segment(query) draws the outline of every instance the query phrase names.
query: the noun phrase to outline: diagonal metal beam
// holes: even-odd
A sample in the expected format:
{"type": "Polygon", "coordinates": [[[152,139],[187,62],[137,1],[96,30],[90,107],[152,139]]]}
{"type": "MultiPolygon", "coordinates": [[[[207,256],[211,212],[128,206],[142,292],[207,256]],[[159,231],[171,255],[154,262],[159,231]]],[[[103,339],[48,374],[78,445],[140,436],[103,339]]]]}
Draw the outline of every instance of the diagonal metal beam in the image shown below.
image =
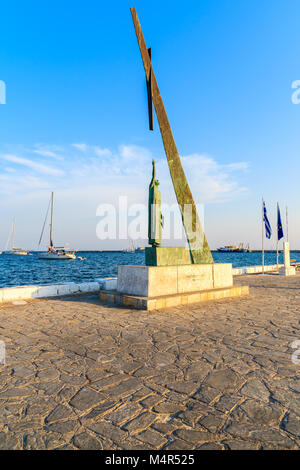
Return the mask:
{"type": "Polygon", "coordinates": [[[190,250],[192,262],[196,264],[209,263],[213,263],[211,252],[197,212],[196,206],[184,172],[172,133],[168,119],[153,70],[150,56],[145,42],[140,24],[135,8],[130,8],[137,38],[145,71],[147,83],[151,80],[152,98],[156,113],[171,176],[185,231],[190,250]]]}

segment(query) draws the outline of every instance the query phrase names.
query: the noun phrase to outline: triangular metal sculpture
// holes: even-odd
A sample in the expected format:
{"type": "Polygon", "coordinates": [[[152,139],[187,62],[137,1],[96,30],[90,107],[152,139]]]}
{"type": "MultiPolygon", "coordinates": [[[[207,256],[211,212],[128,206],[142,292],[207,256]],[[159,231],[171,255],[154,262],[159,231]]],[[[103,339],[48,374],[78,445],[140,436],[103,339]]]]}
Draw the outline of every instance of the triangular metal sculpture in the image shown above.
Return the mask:
{"type": "Polygon", "coordinates": [[[151,56],[151,50],[147,49],[137,14],[135,8],[130,8],[146,75],[148,98],[149,122],[150,130],[153,130],[152,101],[154,105],[159,125],[165,151],[172,180],[178,204],[180,209],[182,220],[190,250],[192,264],[212,264],[213,260],[209,246],[199,218],[194,200],[185,175],[172,133],[168,119],[152,67],[151,56]]]}

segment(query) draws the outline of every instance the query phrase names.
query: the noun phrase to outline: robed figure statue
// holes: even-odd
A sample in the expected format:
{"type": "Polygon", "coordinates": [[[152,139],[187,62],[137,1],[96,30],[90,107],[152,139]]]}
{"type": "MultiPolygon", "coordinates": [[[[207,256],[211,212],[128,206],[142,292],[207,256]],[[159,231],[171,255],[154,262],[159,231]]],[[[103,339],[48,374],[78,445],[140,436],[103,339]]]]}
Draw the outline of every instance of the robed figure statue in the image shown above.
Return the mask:
{"type": "Polygon", "coordinates": [[[161,243],[161,229],[162,225],[161,204],[161,194],[159,188],[159,182],[156,178],[156,173],[155,162],[153,159],[152,163],[153,167],[152,175],[152,179],[149,186],[149,192],[148,215],[148,236],[149,244],[153,246],[159,246],[161,243]]]}

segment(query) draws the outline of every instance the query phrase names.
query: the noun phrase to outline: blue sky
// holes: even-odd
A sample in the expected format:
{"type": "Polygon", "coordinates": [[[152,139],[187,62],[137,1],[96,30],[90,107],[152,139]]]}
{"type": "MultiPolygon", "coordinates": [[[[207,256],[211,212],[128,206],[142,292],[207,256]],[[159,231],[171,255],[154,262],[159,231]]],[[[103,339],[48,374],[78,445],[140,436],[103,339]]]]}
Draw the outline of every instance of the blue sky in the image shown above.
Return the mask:
{"type": "MultiPolygon", "coordinates": [[[[127,195],[130,202],[145,203],[151,171],[151,158],[156,157],[163,201],[175,201],[167,171],[161,138],[156,121],[154,133],[148,131],[144,72],[129,9],[136,6],[148,47],[152,47],[153,66],[173,131],[174,137],[195,197],[199,203],[205,203],[205,228],[211,247],[238,241],[249,242],[255,249],[260,247],[261,229],[260,224],[261,198],[264,194],[271,221],[274,227],[277,199],[283,212],[285,205],[289,205],[291,245],[299,249],[300,223],[298,213],[299,190],[300,106],[292,103],[292,82],[300,78],[300,33],[298,21],[299,2],[295,0],[247,0],[167,1],[70,1],[54,2],[18,1],[1,5],[0,56],[0,80],[6,81],[7,103],[0,106],[0,212],[1,216],[0,245],[4,246],[12,216],[17,217],[17,243],[35,249],[51,189],[55,190],[57,243],[68,241],[77,248],[99,249],[126,245],[126,241],[112,243],[98,240],[96,236],[96,209],[100,203],[115,203],[118,195],[127,195]]],[[[265,247],[273,248],[276,242],[273,238],[265,247]]]]}

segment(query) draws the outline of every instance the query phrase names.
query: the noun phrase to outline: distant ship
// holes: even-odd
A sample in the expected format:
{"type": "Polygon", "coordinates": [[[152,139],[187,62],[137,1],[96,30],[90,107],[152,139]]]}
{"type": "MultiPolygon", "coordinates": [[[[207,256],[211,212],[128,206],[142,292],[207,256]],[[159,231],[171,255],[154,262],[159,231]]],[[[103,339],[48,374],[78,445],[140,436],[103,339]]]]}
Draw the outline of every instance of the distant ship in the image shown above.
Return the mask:
{"type": "MultiPolygon", "coordinates": [[[[52,191],[50,202],[51,207],[50,228],[50,241],[47,252],[38,252],[38,259],[55,260],[72,260],[76,259],[75,250],[68,250],[63,247],[55,247],[53,244],[53,240],[52,236],[53,230],[53,200],[54,196],[52,191]]],[[[39,242],[39,247],[41,242],[49,210],[49,205],[47,212],[39,242]]]]}
{"type": "Polygon", "coordinates": [[[28,254],[28,251],[21,248],[18,248],[14,247],[15,239],[15,219],[14,217],[12,224],[12,228],[8,238],[5,251],[4,250],[3,254],[8,255],[16,255],[23,256],[28,254]],[[10,238],[11,240],[11,249],[9,250],[7,250],[9,244],[10,238]]]}
{"type": "Polygon", "coordinates": [[[226,245],[223,247],[217,248],[218,252],[243,252],[243,253],[247,252],[251,252],[249,244],[249,243],[245,248],[243,243],[240,243],[240,245],[226,245]]]}

